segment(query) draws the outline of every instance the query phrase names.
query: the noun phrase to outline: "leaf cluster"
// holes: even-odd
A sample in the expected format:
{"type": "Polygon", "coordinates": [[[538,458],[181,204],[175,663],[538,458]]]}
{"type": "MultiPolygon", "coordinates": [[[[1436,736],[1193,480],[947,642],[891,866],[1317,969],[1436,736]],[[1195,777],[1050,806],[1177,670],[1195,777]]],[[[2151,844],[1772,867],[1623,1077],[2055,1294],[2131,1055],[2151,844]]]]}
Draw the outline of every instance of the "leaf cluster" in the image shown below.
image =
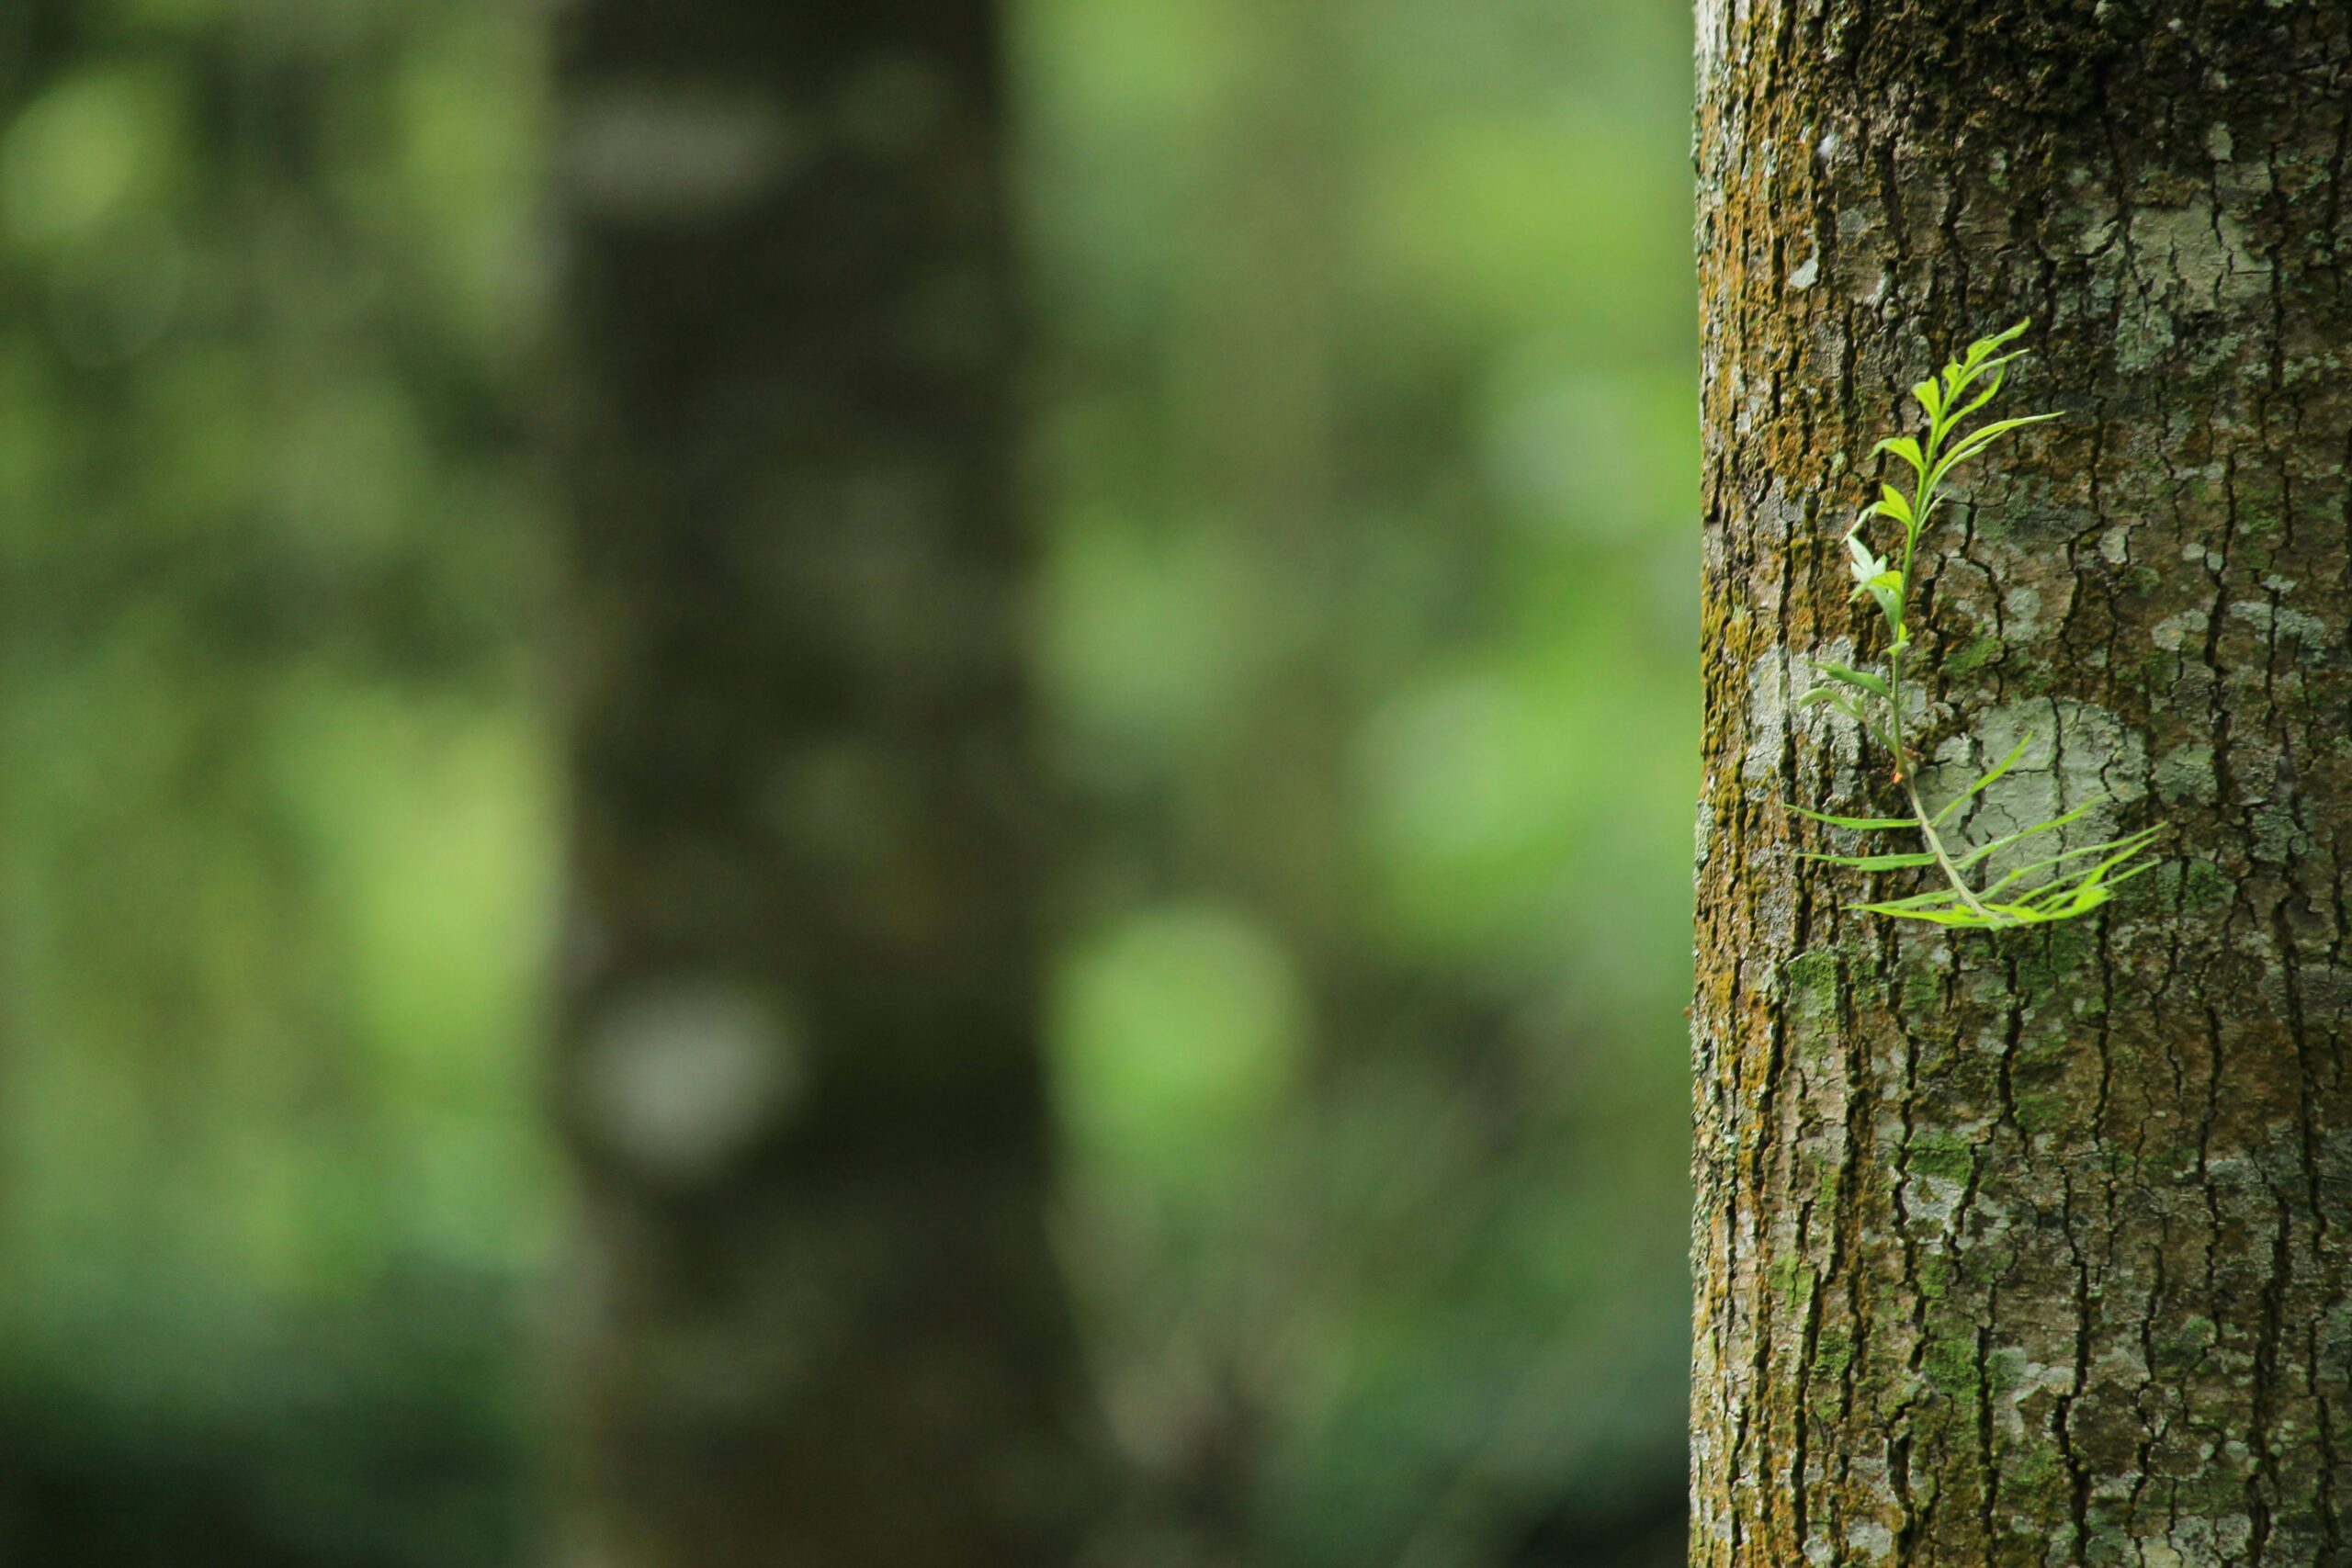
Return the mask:
{"type": "Polygon", "coordinates": [[[1903,785],[1912,815],[1899,818],[1846,818],[1794,807],[1797,814],[1829,826],[1860,831],[1914,831],[1925,845],[1922,850],[1859,855],[1809,854],[1805,858],[1867,873],[1937,867],[1944,885],[1919,895],[1857,906],[1867,912],[1953,927],[1996,930],[2072,919],[2099,908],[2123,883],[2154,867],[2142,855],[2165,829],[2162,825],[2016,865],[1980,887],[1969,874],[1998,853],[2069,827],[2104,801],[2103,795],[2049,819],[1968,848],[1947,840],[1947,828],[1963,806],[2018,764],[2034,738],[2029,735],[2002,760],[1931,815],[1922,802],[1903,726],[1904,660],[1913,650],[1911,607],[1915,559],[1920,535],[1947,499],[1945,483],[1957,468],[2022,428],[2059,417],[2042,412],[1967,424],[2000,394],[2009,366],[2026,352],[2006,349],[2030,326],[2022,321],[2006,332],[1979,341],[1911,391],[1927,419],[1924,435],[1899,435],[1879,442],[1871,455],[1890,457],[1911,472],[1909,488],[1887,481],[1845,536],[1856,599],[1871,601],[1880,612],[1888,637],[1883,673],[1826,662],[1816,666],[1832,682],[1804,694],[1798,706],[1826,705],[1845,714],[1893,757],[1894,779],[1903,785]],[[1876,553],[1867,534],[1874,519],[1893,523],[1901,532],[1889,555],[1876,553]]]}

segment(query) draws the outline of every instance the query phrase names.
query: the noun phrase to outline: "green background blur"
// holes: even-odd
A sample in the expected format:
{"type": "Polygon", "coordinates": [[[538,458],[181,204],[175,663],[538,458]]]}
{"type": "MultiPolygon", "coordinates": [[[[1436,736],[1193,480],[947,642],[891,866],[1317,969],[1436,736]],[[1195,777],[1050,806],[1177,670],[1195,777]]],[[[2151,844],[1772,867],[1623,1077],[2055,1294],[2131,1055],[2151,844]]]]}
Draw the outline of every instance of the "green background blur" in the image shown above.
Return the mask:
{"type": "MultiPolygon", "coordinates": [[[[1105,1563],[1417,1567],[1680,1561],[1690,809],[1696,781],[1695,313],[1689,255],[1688,17],[1650,0],[1016,0],[1020,162],[1035,355],[1026,474],[1044,548],[1038,662],[1072,810],[1051,1044],[1069,1157],[1061,1236],[1109,1426],[1137,1483],[1106,1537],[1105,1563]]],[[[498,0],[8,0],[0,33],[0,1564],[28,1568],[481,1568],[534,1561],[543,1405],[536,1330],[556,1292],[563,1182],[541,1127],[541,980],[557,900],[559,782],[538,657],[550,578],[534,426],[545,372],[542,16],[498,0]]]]}

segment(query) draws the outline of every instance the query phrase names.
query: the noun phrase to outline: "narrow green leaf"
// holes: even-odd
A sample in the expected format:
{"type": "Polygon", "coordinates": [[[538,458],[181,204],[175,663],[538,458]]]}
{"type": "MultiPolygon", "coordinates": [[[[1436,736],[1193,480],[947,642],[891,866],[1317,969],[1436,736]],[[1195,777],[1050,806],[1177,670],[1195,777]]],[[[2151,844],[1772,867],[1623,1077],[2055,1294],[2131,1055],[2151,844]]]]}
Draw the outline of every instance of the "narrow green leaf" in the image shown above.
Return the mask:
{"type": "Polygon", "coordinates": [[[1900,640],[1903,630],[1903,581],[1899,573],[1886,570],[1862,584],[1857,593],[1866,593],[1877,603],[1891,628],[1900,640]]]}
{"type": "Polygon", "coordinates": [[[2163,862],[2148,861],[2132,866],[2106,879],[2105,886],[2111,889],[2140,876],[2158,869],[2163,862]]]}
{"type": "Polygon", "coordinates": [[[2068,919],[2089,911],[2107,902],[2113,896],[2111,887],[2103,884],[2077,885],[2069,882],[2061,898],[2019,903],[2017,907],[2025,918],[2039,922],[2068,919]]]}
{"type": "MultiPolygon", "coordinates": [[[[2165,829],[2160,825],[2127,837],[2067,852],[2014,868],[1982,891],[1981,897],[1996,893],[2035,873],[2113,850],[2124,850],[2127,854],[2145,847],[2165,829]]],[[[2053,879],[2053,883],[2072,880],[2072,873],[2068,877],[2053,879]]]]}
{"type": "Polygon", "coordinates": [[[1981,361],[2021,335],[2031,327],[2031,320],[2029,316],[2000,333],[1977,340],[1971,344],[1966,356],[1972,361],[1981,361]]]}
{"type": "Polygon", "coordinates": [[[1885,830],[1915,828],[1917,824],[1910,818],[1850,818],[1816,812],[1803,807],[1790,807],[1792,812],[1813,820],[1838,827],[1860,830],[1885,830]]]}
{"type": "Polygon", "coordinates": [[[1954,863],[1959,868],[1965,869],[2014,844],[2065,827],[2105,802],[2106,796],[2100,795],[2058,817],[1997,838],[1957,858],[1954,863]]]}
{"type": "Polygon", "coordinates": [[[1939,908],[1944,906],[1965,907],[1961,894],[1953,887],[1946,886],[1905,898],[1884,901],[1883,908],[1900,910],[1939,908]]]}
{"type": "Polygon", "coordinates": [[[2016,416],[1995,421],[1972,428],[1946,455],[1944,467],[1970,456],[2002,436],[2029,426],[2059,419],[2062,415],[2054,411],[2033,414],[2016,416]]]}
{"type": "Polygon", "coordinates": [[[1955,412],[1951,418],[1955,424],[1963,422],[1988,404],[2000,391],[2004,383],[2006,372],[2003,367],[2011,360],[2020,357],[2021,354],[2013,354],[1989,362],[1983,369],[1992,372],[1991,383],[1971,401],[1955,412]]]}
{"type": "Polygon", "coordinates": [[[2108,874],[2137,856],[2160,827],[2116,842],[2125,846],[2084,872],[2071,874],[2029,894],[2021,902],[2041,906],[2054,897],[2052,890],[2071,888],[2078,891],[2112,883],[2108,874]]]}
{"type": "Polygon", "coordinates": [[[1916,439],[1909,436],[1897,436],[1880,441],[1871,450],[1871,457],[1874,457],[1883,453],[1892,453],[1923,475],[1927,468],[1927,462],[1916,439]]]}
{"type": "Polygon", "coordinates": [[[1942,373],[1943,409],[1931,426],[1938,441],[1956,428],[1964,416],[1956,400],[1974,383],[1980,373],[1978,367],[1955,361],[1948,365],[1942,373]]]}
{"type": "Polygon", "coordinates": [[[1816,666],[1821,671],[1836,681],[1869,691],[1883,698],[1892,696],[1888,684],[1883,678],[1869,672],[1853,670],[1838,664],[1825,661],[1816,666]]]}
{"type": "Polygon", "coordinates": [[[1845,536],[1853,570],[1860,581],[1884,570],[1884,562],[1870,550],[1860,536],[1861,525],[1858,523],[1845,536]]]}
{"type": "Polygon", "coordinates": [[[1803,694],[1794,705],[1797,710],[1824,705],[1833,708],[1875,737],[1876,733],[1850,694],[1833,687],[1816,687],[1803,694]]]}
{"type": "Polygon", "coordinates": [[[1900,919],[1921,920],[1942,926],[1989,929],[1992,924],[1964,908],[1949,910],[1914,909],[1902,908],[1884,904],[1865,904],[1854,907],[1859,910],[1900,919]]]}
{"type": "Polygon", "coordinates": [[[1999,919],[1996,923],[1998,928],[2010,928],[2048,922],[2067,917],[2027,908],[2013,904],[1988,908],[1994,908],[1999,919]]]}
{"type": "Polygon", "coordinates": [[[1800,858],[1847,868],[1868,871],[1904,869],[1936,864],[1936,858],[1931,852],[1919,852],[1857,856],[1846,856],[1804,852],[1800,858]]]}
{"type": "Polygon", "coordinates": [[[1972,431],[1937,461],[1934,467],[1925,477],[1923,484],[1931,487],[1938,483],[1958,464],[1981,454],[1996,439],[2019,428],[2058,419],[2060,414],[2052,412],[1996,421],[1972,431]]]}
{"type": "Polygon", "coordinates": [[[1874,504],[1874,510],[1880,514],[1893,519],[1907,526],[1915,520],[1910,500],[1891,484],[1882,484],[1882,498],[1874,504]]]}

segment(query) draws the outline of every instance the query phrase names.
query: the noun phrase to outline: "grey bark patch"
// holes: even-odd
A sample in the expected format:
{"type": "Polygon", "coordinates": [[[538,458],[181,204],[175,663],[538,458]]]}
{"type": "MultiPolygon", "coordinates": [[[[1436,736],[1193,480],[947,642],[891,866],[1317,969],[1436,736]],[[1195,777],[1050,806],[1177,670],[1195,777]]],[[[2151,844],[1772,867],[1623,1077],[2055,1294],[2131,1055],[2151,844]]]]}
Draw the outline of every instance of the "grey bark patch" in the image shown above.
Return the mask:
{"type": "Polygon", "coordinates": [[[2203,610],[2191,609],[2182,611],[2157,623],[2150,631],[2151,641],[2158,648],[2169,651],[2178,651],[2187,644],[2201,641],[2210,621],[2210,615],[2203,610]]]}
{"type": "Polygon", "coordinates": [[[2321,650],[2332,647],[2338,639],[2337,630],[2318,618],[2301,612],[2258,601],[2241,601],[2229,605],[2231,618],[2245,623],[2274,640],[2301,642],[2307,649],[2321,650]]]}
{"type": "Polygon", "coordinates": [[[695,1185],[720,1174],[777,1122],[798,1094],[806,1071],[800,1032],[774,1006],[745,987],[717,979],[690,978],[655,984],[628,994],[612,1005],[584,1041],[576,1077],[584,1121],[604,1147],[644,1175],[674,1186],[695,1185]]]}
{"type": "MultiPolygon", "coordinates": [[[[1750,666],[1747,744],[1743,757],[1742,778],[1760,783],[1777,777],[1792,728],[1823,750],[1835,768],[1834,784],[1841,793],[1856,784],[1862,743],[1860,727],[1850,717],[1824,704],[1802,708],[1796,705],[1808,692],[1831,682],[1820,672],[1823,662],[1853,665],[1859,659],[1850,638],[1840,636],[1815,650],[1783,649],[1762,656],[1750,666]]],[[[1906,689],[1906,710],[1917,707],[1917,689],[1906,689]]],[[[1815,809],[1814,802],[1798,802],[1815,809]]]]}
{"type": "Polygon", "coordinates": [[[801,160],[803,148],[781,106],[768,97],[723,95],[713,89],[647,84],[612,85],[581,102],[572,112],[561,142],[560,171],[580,208],[598,217],[647,223],[692,221],[732,215],[789,175],[801,160]]]}
{"type": "Polygon", "coordinates": [[[1758,658],[1749,667],[1747,733],[1748,738],[1742,759],[1741,778],[1751,784],[1767,783],[1778,776],[1787,739],[1791,705],[1802,689],[1794,684],[1810,668],[1802,655],[1792,656],[1788,649],[1775,649],[1758,658]]]}
{"type": "Polygon", "coordinates": [[[2018,831],[2087,804],[2101,802],[2075,824],[2005,850],[1986,863],[1993,874],[2115,836],[2116,807],[2145,795],[2149,773],[2145,743],[2111,712],[2086,702],[2063,697],[2028,699],[1999,705],[1980,716],[1972,739],[1958,737],[1939,748],[1935,764],[1921,769],[1922,795],[1932,811],[1963,789],[2021,742],[2029,743],[2018,762],[1965,808],[1961,819],[1970,845],[2018,831]]]}
{"type": "Polygon", "coordinates": [[[2155,788],[2159,797],[2168,802],[2191,799],[2210,804],[2218,798],[2219,781],[2214,768],[2215,753],[2211,744],[2198,742],[2177,747],[2156,761],[2154,775],[2155,788]]]}

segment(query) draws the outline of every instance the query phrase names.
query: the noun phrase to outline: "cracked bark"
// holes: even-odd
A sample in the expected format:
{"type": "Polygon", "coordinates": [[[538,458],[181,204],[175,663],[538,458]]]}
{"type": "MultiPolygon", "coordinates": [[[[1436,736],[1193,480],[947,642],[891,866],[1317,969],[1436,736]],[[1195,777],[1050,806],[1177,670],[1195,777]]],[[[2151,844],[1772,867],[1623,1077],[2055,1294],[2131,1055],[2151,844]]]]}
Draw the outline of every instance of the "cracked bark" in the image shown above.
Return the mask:
{"type": "Polygon", "coordinates": [[[1028,558],[1012,496],[1014,373],[996,7],[983,0],[772,6],[754,0],[572,0],[557,23],[568,389],[561,443],[566,584],[562,655],[574,802],[571,917],[556,1093],[582,1199],[566,1345],[573,1437],[563,1561],[608,1568],[1035,1568],[1069,1561],[1093,1485],[1073,1338],[1045,1230],[1049,1157],[1038,1058],[1039,908],[1046,806],[1031,740],[1019,598],[1028,558]]]}
{"type": "Polygon", "coordinates": [[[2352,1476],[2340,1454],[2352,1406],[2352,1086],[2344,1069],[2352,980],[2343,877],[2352,827],[2352,311],[2341,260],[2352,114],[2352,17],[2312,0],[1701,0],[1698,160],[1703,309],[1705,780],[1700,811],[1692,1563],[2304,1564],[2352,1562],[2352,1476]],[[1784,807],[1887,807],[1884,761],[1792,699],[1810,684],[1809,656],[1876,649],[1848,592],[1838,539],[1870,492],[1853,463],[1904,421],[1903,389],[1970,338],[2030,315],[2038,324],[2006,402],[2067,415],[2005,449],[1962,488],[1972,502],[1923,538],[1927,754],[1956,783],[1994,742],[2039,732],[2041,764],[1976,825],[2111,791],[2110,822],[2173,821],[2165,867],[2098,917],[2031,934],[1949,936],[1852,913],[1859,895],[1912,888],[1794,859],[1828,844],[1784,807]]]}

